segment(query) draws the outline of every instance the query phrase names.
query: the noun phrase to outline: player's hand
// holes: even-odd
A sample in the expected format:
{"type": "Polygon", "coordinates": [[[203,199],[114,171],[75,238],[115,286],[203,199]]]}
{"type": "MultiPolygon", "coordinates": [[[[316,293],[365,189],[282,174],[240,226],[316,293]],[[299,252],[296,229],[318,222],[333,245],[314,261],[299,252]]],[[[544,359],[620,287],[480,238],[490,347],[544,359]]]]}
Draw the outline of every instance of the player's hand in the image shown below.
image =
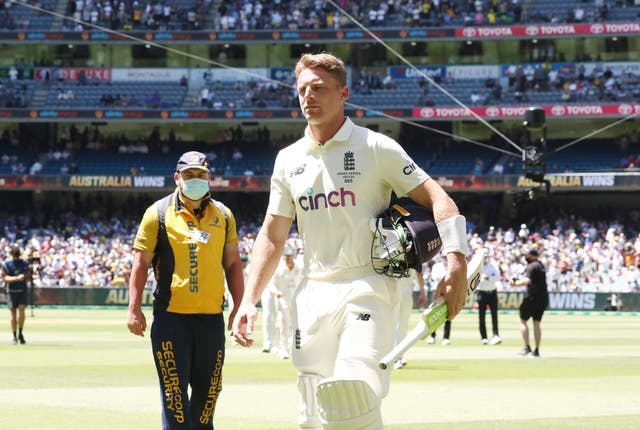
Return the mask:
{"type": "Polygon", "coordinates": [[[233,321],[232,328],[232,334],[235,340],[241,345],[247,347],[251,346],[255,341],[247,336],[253,335],[255,322],[257,320],[258,312],[256,306],[243,300],[233,321]]]}
{"type": "Polygon", "coordinates": [[[448,309],[448,319],[451,320],[461,311],[467,300],[467,268],[465,256],[459,253],[449,253],[447,256],[447,266],[448,272],[446,276],[442,279],[437,288],[434,297],[443,295],[447,303],[448,309]]]}
{"type": "Polygon", "coordinates": [[[146,329],[146,319],[143,312],[139,308],[134,310],[130,309],[129,310],[127,325],[131,333],[139,336],[143,336],[146,329]]]}
{"type": "Polygon", "coordinates": [[[420,293],[418,299],[418,304],[420,308],[422,308],[426,307],[427,301],[427,296],[425,292],[423,291],[421,292],[420,293]]]}
{"type": "Polygon", "coordinates": [[[235,306],[231,310],[229,314],[227,326],[227,330],[232,331],[233,325],[233,321],[234,323],[236,315],[239,307],[235,306]]]}

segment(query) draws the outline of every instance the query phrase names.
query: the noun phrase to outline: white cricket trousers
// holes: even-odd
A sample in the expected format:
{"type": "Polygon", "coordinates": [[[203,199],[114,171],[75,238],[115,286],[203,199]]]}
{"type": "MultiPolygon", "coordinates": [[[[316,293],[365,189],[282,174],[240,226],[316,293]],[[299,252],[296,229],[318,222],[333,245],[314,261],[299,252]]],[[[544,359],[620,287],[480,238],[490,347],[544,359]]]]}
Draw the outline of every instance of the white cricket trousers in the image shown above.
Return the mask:
{"type": "Polygon", "coordinates": [[[278,344],[276,325],[276,319],[275,298],[273,293],[268,286],[263,292],[261,296],[262,315],[263,327],[263,350],[269,350],[278,344]]]}
{"type": "Polygon", "coordinates": [[[381,399],[386,396],[389,388],[390,370],[380,370],[378,364],[380,359],[392,349],[396,330],[399,292],[394,279],[371,273],[369,269],[363,277],[361,270],[359,279],[322,281],[305,278],[299,286],[293,299],[292,326],[294,333],[292,353],[292,363],[300,375],[310,374],[325,378],[330,377],[347,380],[361,380],[366,382],[381,399]]]}
{"type": "Polygon", "coordinates": [[[397,344],[406,336],[408,329],[409,321],[413,305],[413,281],[408,278],[402,278],[397,280],[396,280],[400,295],[398,321],[395,338],[395,344],[397,344]]]}

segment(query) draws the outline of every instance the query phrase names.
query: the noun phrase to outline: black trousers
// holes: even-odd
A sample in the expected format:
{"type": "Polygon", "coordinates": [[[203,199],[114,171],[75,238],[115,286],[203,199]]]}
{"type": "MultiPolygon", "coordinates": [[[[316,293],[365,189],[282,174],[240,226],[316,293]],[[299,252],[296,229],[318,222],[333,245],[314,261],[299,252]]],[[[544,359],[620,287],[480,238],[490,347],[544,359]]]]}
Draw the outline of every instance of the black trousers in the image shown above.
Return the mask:
{"type": "Polygon", "coordinates": [[[222,388],[222,369],[225,353],[225,328],[223,314],[180,314],[160,311],[155,313],[151,331],[152,350],[160,384],[162,405],[162,430],[213,430],[213,417],[217,400],[222,388]],[[191,398],[188,397],[188,386],[191,386],[191,398]]]}
{"type": "MultiPolygon", "coordinates": [[[[443,339],[448,339],[450,338],[451,326],[451,322],[450,320],[446,320],[444,324],[444,328],[443,339]]],[[[430,335],[435,339],[436,337],[436,331],[435,331],[430,335]]]]}
{"type": "Polygon", "coordinates": [[[487,338],[487,333],[485,319],[487,305],[489,307],[491,316],[493,336],[499,336],[498,325],[498,298],[496,289],[491,291],[478,291],[479,321],[479,329],[482,340],[487,338]]]}

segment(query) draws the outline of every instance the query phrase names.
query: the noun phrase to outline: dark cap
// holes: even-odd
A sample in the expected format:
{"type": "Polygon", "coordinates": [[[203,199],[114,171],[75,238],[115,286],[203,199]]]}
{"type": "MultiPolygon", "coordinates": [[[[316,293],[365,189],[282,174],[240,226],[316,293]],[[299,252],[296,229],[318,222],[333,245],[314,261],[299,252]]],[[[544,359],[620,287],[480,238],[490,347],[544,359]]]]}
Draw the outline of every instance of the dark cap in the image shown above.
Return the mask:
{"type": "Polygon", "coordinates": [[[529,251],[528,249],[527,255],[532,255],[530,256],[538,257],[539,255],[538,251],[535,249],[530,249],[529,251]]]}
{"type": "Polygon", "coordinates": [[[404,207],[410,214],[402,220],[412,236],[413,245],[415,248],[415,259],[410,259],[409,265],[420,273],[422,270],[422,264],[432,259],[437,255],[441,248],[442,242],[440,237],[431,212],[422,206],[408,205],[404,207]]]}
{"type": "Polygon", "coordinates": [[[195,151],[190,151],[183,154],[179,159],[177,163],[176,171],[181,172],[187,169],[193,168],[197,168],[203,170],[209,171],[209,163],[205,154],[195,151]]]}

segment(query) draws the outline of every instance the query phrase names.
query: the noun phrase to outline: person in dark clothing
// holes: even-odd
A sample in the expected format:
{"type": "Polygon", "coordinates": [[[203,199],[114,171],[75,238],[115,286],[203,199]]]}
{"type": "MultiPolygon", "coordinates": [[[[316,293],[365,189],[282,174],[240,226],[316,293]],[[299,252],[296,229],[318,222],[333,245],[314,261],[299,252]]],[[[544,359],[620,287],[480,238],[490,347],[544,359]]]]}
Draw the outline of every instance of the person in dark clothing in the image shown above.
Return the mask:
{"type": "Polygon", "coordinates": [[[545,266],[538,260],[539,254],[537,250],[531,249],[525,254],[525,258],[528,264],[523,278],[517,280],[513,278],[510,283],[513,286],[526,286],[527,288],[525,296],[519,308],[520,320],[520,331],[525,345],[520,355],[531,355],[535,357],[540,357],[539,350],[541,339],[541,320],[549,302],[545,266]],[[534,339],[535,343],[535,349],[531,350],[529,339],[529,330],[527,322],[531,318],[533,321],[534,339]]]}
{"type": "Polygon", "coordinates": [[[13,334],[13,345],[26,343],[23,333],[23,329],[25,320],[25,310],[27,303],[27,284],[29,273],[29,267],[28,262],[21,258],[21,251],[19,247],[13,246],[10,252],[11,258],[2,262],[2,278],[6,286],[7,292],[7,303],[11,313],[11,319],[10,321],[13,334]]]}

